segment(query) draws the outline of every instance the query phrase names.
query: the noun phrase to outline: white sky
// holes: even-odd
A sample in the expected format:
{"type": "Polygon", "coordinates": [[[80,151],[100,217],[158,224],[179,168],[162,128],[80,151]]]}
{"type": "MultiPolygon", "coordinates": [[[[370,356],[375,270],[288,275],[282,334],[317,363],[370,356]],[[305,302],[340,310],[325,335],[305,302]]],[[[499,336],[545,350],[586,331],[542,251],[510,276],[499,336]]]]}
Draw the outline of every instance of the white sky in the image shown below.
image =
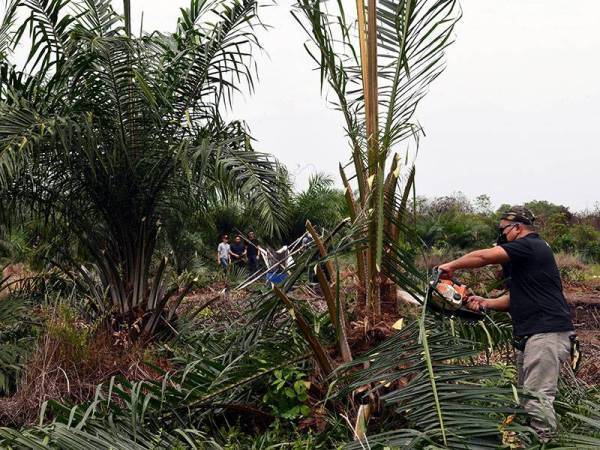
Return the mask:
{"type": "MultiPolygon", "coordinates": [[[[462,191],[472,198],[486,192],[495,205],[541,199],[567,205],[576,210],[593,207],[600,199],[598,173],[600,169],[600,83],[600,0],[462,0],[463,17],[456,30],[456,41],[449,51],[446,71],[436,81],[417,112],[417,117],[427,134],[421,141],[417,165],[417,190],[419,195],[436,196],[462,191]]],[[[346,162],[349,156],[340,113],[331,109],[320,94],[318,73],[302,46],[307,37],[290,15],[292,0],[280,0],[279,5],[263,9],[262,19],[273,28],[259,36],[267,54],[256,55],[260,78],[255,94],[237,100],[232,115],[248,122],[257,141],[256,148],[273,154],[288,166],[299,188],[304,187],[310,174],[317,170],[337,176],[338,161],[346,162]]],[[[174,30],[179,7],[187,5],[190,0],[132,0],[134,17],[138,18],[144,10],[144,29],[174,30]]],[[[121,1],[115,0],[115,6],[120,9],[121,1]]],[[[352,7],[353,0],[342,0],[352,7]]]]}

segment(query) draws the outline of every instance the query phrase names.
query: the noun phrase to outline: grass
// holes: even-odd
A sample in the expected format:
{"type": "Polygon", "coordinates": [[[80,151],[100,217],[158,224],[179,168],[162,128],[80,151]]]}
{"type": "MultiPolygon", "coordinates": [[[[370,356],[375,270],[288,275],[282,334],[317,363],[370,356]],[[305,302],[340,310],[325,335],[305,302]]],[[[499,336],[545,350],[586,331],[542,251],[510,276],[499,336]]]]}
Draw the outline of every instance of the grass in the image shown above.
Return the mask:
{"type": "Polygon", "coordinates": [[[586,272],[586,279],[589,280],[599,280],[600,278],[600,263],[596,263],[588,266],[588,268],[586,272]]]}
{"type": "Polygon", "coordinates": [[[120,345],[118,336],[110,336],[106,330],[84,320],[70,307],[63,304],[56,307],[50,307],[39,313],[41,318],[46,316],[41,334],[37,340],[35,348],[24,365],[21,376],[17,383],[18,389],[14,395],[0,398],[0,422],[5,425],[19,426],[34,423],[38,418],[41,405],[48,400],[80,403],[91,399],[99,384],[116,375],[121,375],[131,380],[156,378],[158,374],[143,361],[152,360],[153,364],[159,365],[158,361],[151,359],[149,349],[120,345]]]}

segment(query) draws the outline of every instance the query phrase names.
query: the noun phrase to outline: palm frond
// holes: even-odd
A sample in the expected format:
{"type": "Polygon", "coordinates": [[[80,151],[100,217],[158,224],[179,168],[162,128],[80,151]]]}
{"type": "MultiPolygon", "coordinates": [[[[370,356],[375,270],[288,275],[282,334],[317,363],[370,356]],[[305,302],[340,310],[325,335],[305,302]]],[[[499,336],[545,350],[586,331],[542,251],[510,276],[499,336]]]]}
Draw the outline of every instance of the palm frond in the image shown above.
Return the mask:
{"type": "Polygon", "coordinates": [[[27,16],[17,29],[13,37],[13,45],[17,45],[26,31],[30,29],[30,36],[32,41],[26,63],[32,71],[37,70],[42,73],[52,75],[52,71],[60,70],[57,66],[64,64],[65,58],[69,51],[68,44],[68,36],[75,17],[67,12],[71,4],[71,0],[13,0],[9,6],[8,12],[23,10],[27,16]]]}
{"type": "MultiPolygon", "coordinates": [[[[343,386],[338,395],[347,395],[357,388],[371,386],[370,392],[377,392],[385,407],[394,409],[395,413],[406,419],[406,427],[397,431],[367,436],[368,445],[400,445],[404,448],[421,448],[430,443],[446,448],[458,449],[485,448],[496,448],[502,443],[500,430],[509,429],[518,432],[522,440],[530,442],[533,431],[516,423],[505,429],[501,425],[506,416],[521,411],[515,389],[507,380],[504,387],[489,387],[486,380],[498,380],[501,375],[500,369],[489,366],[469,366],[461,362],[478,352],[470,342],[455,338],[444,331],[437,330],[434,323],[427,321],[429,353],[424,356],[419,339],[420,331],[418,322],[410,324],[377,347],[339,370],[345,373],[338,382],[343,386]],[[431,383],[427,368],[430,363],[435,377],[435,388],[431,383]],[[443,420],[443,430],[436,409],[438,401],[443,420]],[[365,367],[367,363],[368,368],[355,373],[351,367],[365,367]]],[[[361,448],[364,443],[357,442],[348,448],[361,448]]]]}
{"type": "Polygon", "coordinates": [[[162,74],[167,82],[168,89],[172,96],[173,113],[170,120],[174,123],[185,123],[186,115],[198,121],[211,116],[221,104],[230,104],[233,93],[240,90],[239,84],[244,83],[251,89],[253,85],[253,68],[251,55],[253,48],[259,47],[252,28],[258,24],[256,0],[241,0],[206,2],[191,0],[190,7],[182,10],[182,15],[178,22],[176,33],[171,37],[164,37],[163,44],[165,51],[162,63],[162,74]],[[218,20],[213,23],[199,21],[209,16],[218,20]]]}
{"type": "Polygon", "coordinates": [[[219,174],[220,181],[228,186],[248,203],[252,205],[266,233],[278,235],[282,232],[287,216],[285,200],[289,186],[286,172],[278,162],[267,155],[243,148],[224,148],[217,162],[217,169],[215,173],[219,174]]]}
{"type": "MultiPolygon", "coordinates": [[[[559,404],[557,409],[560,409],[563,416],[563,420],[568,419],[575,422],[574,426],[560,434],[555,438],[556,444],[552,448],[563,450],[586,449],[598,448],[600,445],[600,408],[599,397],[597,393],[594,396],[594,388],[590,391],[589,386],[582,385],[580,389],[583,389],[583,399],[573,399],[569,396],[565,399],[568,403],[559,404]]],[[[567,385],[566,390],[570,392],[573,388],[567,385]]],[[[555,403],[563,403],[558,401],[555,403]]]]}
{"type": "Polygon", "coordinates": [[[402,0],[381,2],[377,11],[379,22],[379,56],[381,63],[378,71],[380,91],[379,97],[383,116],[381,120],[385,125],[382,135],[381,157],[385,159],[394,145],[415,134],[419,127],[411,121],[419,102],[427,92],[429,85],[440,75],[444,68],[444,54],[446,49],[452,42],[452,33],[459,16],[456,12],[457,4],[455,0],[435,1],[402,0]]]}

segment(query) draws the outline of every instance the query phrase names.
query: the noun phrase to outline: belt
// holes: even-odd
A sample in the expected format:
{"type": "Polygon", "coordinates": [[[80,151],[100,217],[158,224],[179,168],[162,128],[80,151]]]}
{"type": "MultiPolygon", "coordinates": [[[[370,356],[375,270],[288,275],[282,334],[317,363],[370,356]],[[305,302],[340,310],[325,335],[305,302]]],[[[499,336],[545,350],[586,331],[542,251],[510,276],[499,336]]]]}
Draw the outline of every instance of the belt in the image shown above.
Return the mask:
{"type": "MultiPolygon", "coordinates": [[[[580,366],[583,355],[580,348],[580,343],[576,334],[569,335],[570,345],[570,355],[571,357],[570,366],[573,372],[577,372],[580,366]]],[[[513,339],[512,344],[514,348],[522,352],[525,350],[526,344],[528,340],[532,335],[527,335],[523,336],[514,336],[513,339]]]]}
{"type": "Polygon", "coordinates": [[[524,336],[514,336],[513,339],[512,344],[515,349],[524,352],[527,341],[532,335],[526,335],[524,336]]]}

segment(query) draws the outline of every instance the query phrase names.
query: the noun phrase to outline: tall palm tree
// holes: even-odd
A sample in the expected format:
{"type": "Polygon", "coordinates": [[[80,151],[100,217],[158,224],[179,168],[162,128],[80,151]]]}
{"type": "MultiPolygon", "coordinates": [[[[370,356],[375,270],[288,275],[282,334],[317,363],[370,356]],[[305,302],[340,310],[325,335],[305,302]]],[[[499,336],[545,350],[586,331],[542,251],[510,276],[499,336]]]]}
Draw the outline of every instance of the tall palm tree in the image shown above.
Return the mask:
{"type": "Polygon", "coordinates": [[[184,205],[197,202],[223,189],[253,204],[267,232],[277,232],[284,217],[278,198],[287,188],[285,173],[274,159],[253,150],[246,130],[240,122],[225,122],[219,113],[237,91],[253,86],[252,50],[258,45],[253,28],[259,24],[256,0],[193,0],[182,10],[174,32],[132,35],[129,0],[124,0],[124,18],[115,12],[109,0],[12,0],[9,4],[0,31],[0,179],[2,189],[34,206],[35,210],[65,224],[69,239],[75,240],[87,251],[106,292],[105,312],[116,312],[117,323],[131,325],[132,337],[151,336],[158,324],[172,316],[182,294],[176,288],[166,289],[163,279],[167,258],[156,260],[155,247],[163,224],[184,205]],[[10,63],[11,50],[29,33],[31,39],[26,65],[22,70],[10,63]]]}
{"type": "Polygon", "coordinates": [[[313,59],[320,67],[322,84],[328,84],[333,94],[335,107],[342,112],[350,145],[355,176],[349,178],[341,165],[340,170],[352,219],[367,219],[367,247],[357,250],[358,275],[366,293],[367,310],[373,315],[381,314],[382,289],[388,278],[401,282],[402,273],[411,269],[397,247],[406,226],[405,213],[409,192],[414,183],[414,168],[412,161],[422,129],[413,117],[416,108],[432,81],[442,72],[444,51],[451,42],[452,31],[458,17],[456,0],[380,0],[356,1],[356,11],[346,11],[343,2],[327,2],[323,0],[299,0],[295,16],[310,37],[310,43],[305,46],[313,59]]]}

